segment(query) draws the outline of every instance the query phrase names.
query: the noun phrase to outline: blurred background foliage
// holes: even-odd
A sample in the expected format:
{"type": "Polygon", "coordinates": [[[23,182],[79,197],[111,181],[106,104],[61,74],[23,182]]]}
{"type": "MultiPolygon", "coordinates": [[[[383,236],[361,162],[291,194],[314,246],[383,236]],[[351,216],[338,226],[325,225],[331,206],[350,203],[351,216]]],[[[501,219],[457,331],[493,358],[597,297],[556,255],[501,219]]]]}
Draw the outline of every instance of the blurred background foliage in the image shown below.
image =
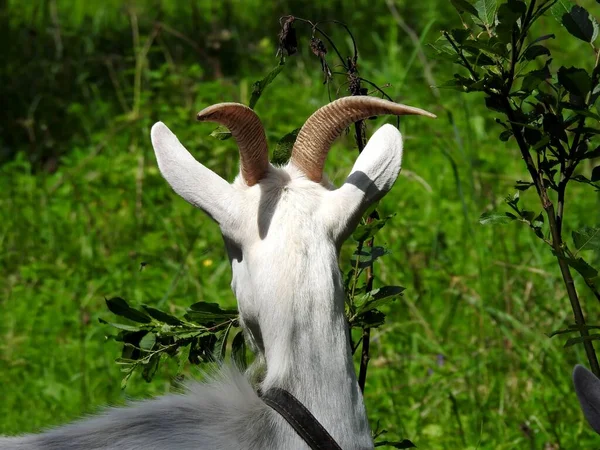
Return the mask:
{"type": "MultiPolygon", "coordinates": [[[[234,306],[229,267],[217,226],[174,194],[158,173],[149,138],[151,124],[164,120],[200,161],[231,181],[238,170],[235,144],[208,136],[215,126],[194,123],[195,112],[221,100],[248,103],[254,83],[275,67],[279,16],[292,14],[316,21],[334,19],[346,22],[357,38],[361,75],[382,86],[394,100],[436,112],[438,121],[406,117],[400,124],[405,137],[404,169],[397,185],[381,204],[382,215],[397,213],[380,235],[392,252],[375,271],[383,282],[406,286],[404,297],[389,308],[387,325],[373,334],[372,357],[365,397],[373,428],[390,430],[386,439],[409,438],[422,449],[600,448],[598,439],[583,420],[569,380],[573,363],[585,361],[581,347],[562,348],[562,340],[544,335],[573,321],[555,260],[523,226],[483,227],[478,224],[480,213],[501,207],[505,196],[514,192],[514,180],[527,177],[513,142],[498,142],[499,129],[479,98],[431,88],[451,78],[455,68],[433,59],[425,44],[438,38],[440,30],[460,27],[459,17],[448,0],[322,2],[234,0],[208,1],[39,0],[32,2],[0,0],[0,99],[0,387],[0,433],[29,432],[68,421],[107,405],[170,391],[179,367],[168,359],[151,385],[134,375],[125,391],[120,390],[119,344],[110,338],[114,331],[97,320],[109,316],[103,299],[119,295],[134,305],[144,303],[181,315],[187,306],[199,300],[234,306]]],[[[308,51],[309,29],[298,26],[300,49],[256,105],[272,146],[328,100],[318,60],[308,51]]],[[[558,64],[592,65],[591,50],[569,38],[552,17],[546,17],[534,33],[558,35],[549,45],[558,64]]],[[[600,225],[599,195],[579,185],[570,189],[570,227],[600,225]]],[[[337,141],[326,166],[332,180],[341,182],[357,155],[351,135],[337,141]]],[[[598,324],[599,305],[582,289],[589,322],[598,324]]],[[[341,31],[324,25],[337,41],[352,45],[341,31]]],[[[598,18],[599,6],[591,0],[581,2],[598,18]]],[[[536,196],[526,192],[522,199],[539,210],[536,196]]],[[[392,118],[379,118],[368,125],[372,130],[392,118]]],[[[352,247],[344,249],[342,265],[346,264],[352,247]]],[[[346,95],[347,86],[340,85],[338,95],[346,95]]]]}

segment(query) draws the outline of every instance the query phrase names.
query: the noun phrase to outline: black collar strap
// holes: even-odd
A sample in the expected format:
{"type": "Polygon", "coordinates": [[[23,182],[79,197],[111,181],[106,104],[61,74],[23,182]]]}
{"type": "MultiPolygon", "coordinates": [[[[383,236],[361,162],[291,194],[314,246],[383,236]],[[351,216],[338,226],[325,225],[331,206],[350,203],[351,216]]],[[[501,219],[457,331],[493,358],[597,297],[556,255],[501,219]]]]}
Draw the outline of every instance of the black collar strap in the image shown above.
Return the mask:
{"type": "Polygon", "coordinates": [[[312,450],[341,450],[341,448],[327,431],[303,404],[291,394],[285,390],[277,388],[272,388],[261,395],[262,400],[269,406],[281,415],[294,429],[298,434],[309,446],[312,450]]]}

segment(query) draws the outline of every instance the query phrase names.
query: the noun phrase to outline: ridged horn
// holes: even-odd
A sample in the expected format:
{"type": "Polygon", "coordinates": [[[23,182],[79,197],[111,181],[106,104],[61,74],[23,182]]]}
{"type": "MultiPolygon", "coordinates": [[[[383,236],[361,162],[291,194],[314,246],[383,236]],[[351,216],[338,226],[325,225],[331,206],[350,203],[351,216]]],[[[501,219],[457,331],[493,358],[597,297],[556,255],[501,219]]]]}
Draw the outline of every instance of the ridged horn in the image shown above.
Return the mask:
{"type": "Polygon", "coordinates": [[[309,117],[299,132],[292,150],[291,160],[311,181],[320,182],[323,174],[323,169],[328,152],[334,140],[353,122],[373,116],[385,114],[402,115],[421,115],[435,118],[435,115],[424,110],[369,96],[351,96],[338,99],[322,107],[309,117]]]}
{"type": "Polygon", "coordinates": [[[248,186],[252,186],[259,182],[265,175],[268,169],[268,150],[264,127],[255,112],[247,106],[236,103],[220,103],[206,108],[197,114],[197,120],[215,122],[228,128],[237,144],[240,155],[240,165],[242,176],[248,186]]]}

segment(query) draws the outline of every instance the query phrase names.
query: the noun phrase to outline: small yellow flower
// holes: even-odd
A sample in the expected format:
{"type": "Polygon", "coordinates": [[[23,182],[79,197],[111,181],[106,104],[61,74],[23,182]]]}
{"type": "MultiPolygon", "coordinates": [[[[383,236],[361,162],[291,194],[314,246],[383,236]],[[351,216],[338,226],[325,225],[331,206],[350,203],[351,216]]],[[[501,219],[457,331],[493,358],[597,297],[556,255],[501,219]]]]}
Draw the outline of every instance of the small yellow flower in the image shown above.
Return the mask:
{"type": "Polygon", "coordinates": [[[212,266],[213,262],[211,259],[207,259],[202,262],[202,263],[204,267],[208,267],[212,266]]]}

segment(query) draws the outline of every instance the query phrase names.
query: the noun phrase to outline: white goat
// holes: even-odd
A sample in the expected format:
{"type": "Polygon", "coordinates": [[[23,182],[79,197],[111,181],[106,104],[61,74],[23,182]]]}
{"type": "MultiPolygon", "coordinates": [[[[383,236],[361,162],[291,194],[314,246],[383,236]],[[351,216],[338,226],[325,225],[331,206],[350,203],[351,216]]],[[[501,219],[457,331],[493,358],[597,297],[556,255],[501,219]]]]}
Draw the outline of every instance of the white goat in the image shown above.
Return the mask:
{"type": "MultiPolygon", "coordinates": [[[[233,275],[232,288],[238,300],[240,319],[246,337],[265,373],[257,388],[263,392],[280,387],[299,399],[344,450],[374,448],[361,392],[356,379],[344,310],[345,297],[338,262],[340,246],[353,230],[367,207],[381,198],[394,184],[401,167],[402,139],[398,129],[386,124],[373,135],[342,186],[335,190],[321,173],[330,145],[351,122],[380,114],[415,114],[436,117],[422,110],[370,97],[346,97],[324,106],[309,118],[299,133],[288,164],[281,168],[270,166],[264,130],[259,119],[252,110],[240,104],[228,103],[211,106],[198,114],[198,120],[217,122],[228,127],[240,149],[241,173],[231,185],[215,173],[196,161],[166,126],[159,122],[152,127],[151,137],[161,173],[179,195],[205,212],[219,224],[231,263],[233,275]]],[[[224,367],[208,382],[191,384],[184,395],[171,395],[108,410],[97,416],[40,434],[0,439],[0,449],[144,449],[304,449],[309,447],[281,415],[265,404],[247,378],[234,368],[224,367]]],[[[311,448],[330,448],[320,442],[311,448]]]]}

